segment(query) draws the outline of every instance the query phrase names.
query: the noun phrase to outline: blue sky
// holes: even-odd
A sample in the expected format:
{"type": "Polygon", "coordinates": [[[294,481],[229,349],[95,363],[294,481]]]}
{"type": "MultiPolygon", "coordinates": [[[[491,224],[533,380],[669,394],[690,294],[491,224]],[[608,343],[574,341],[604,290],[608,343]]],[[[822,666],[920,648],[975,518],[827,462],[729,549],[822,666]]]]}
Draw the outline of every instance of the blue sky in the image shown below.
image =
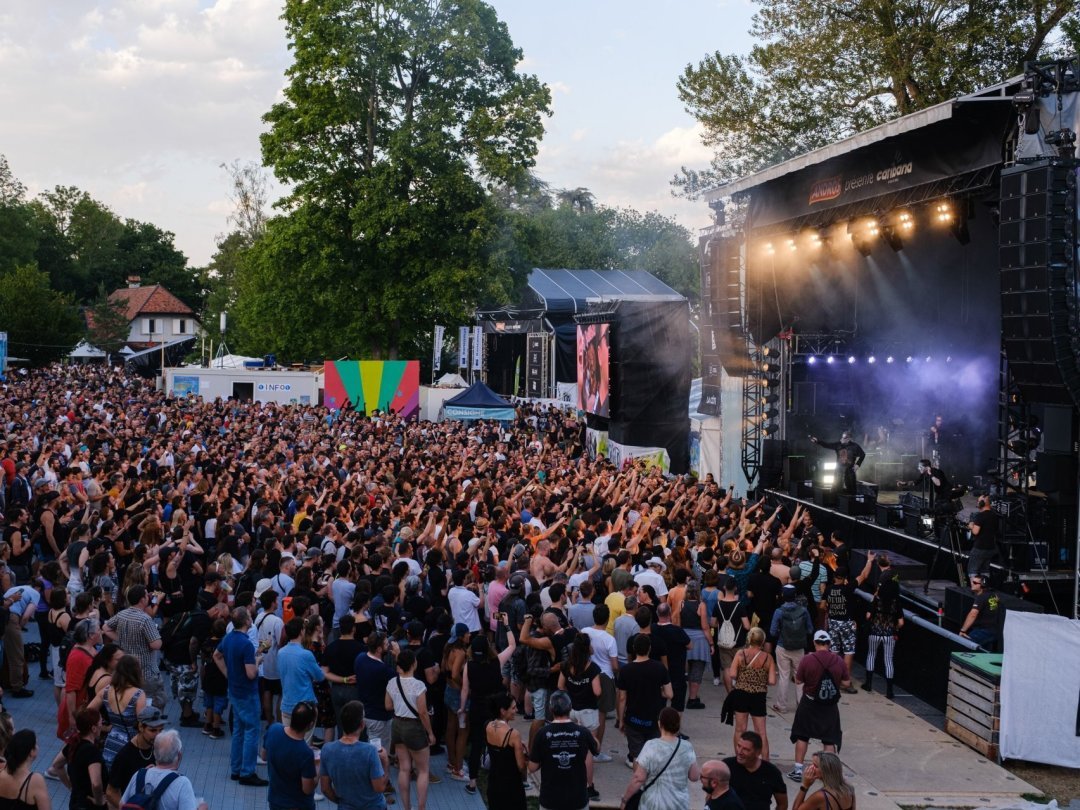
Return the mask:
{"type": "MultiPolygon", "coordinates": [[[[0,151],[33,194],[60,184],[80,186],[124,216],[147,220],[176,233],[178,245],[194,263],[205,263],[213,252],[215,237],[228,229],[227,182],[220,163],[259,159],[260,117],[279,95],[288,58],[278,0],[112,0],[94,3],[63,0],[4,0],[0,7],[0,99],[0,151]]],[[[496,0],[492,3],[526,56],[521,69],[534,73],[552,89],[554,109],[538,159],[537,173],[554,187],[588,187],[602,204],[662,211],[693,229],[709,224],[707,207],[672,198],[668,182],[681,165],[703,166],[709,161],[694,122],[676,99],[675,82],[684,66],[713,50],[746,52],[752,8],[747,0],[678,0],[665,4],[635,0],[496,0]]]]}

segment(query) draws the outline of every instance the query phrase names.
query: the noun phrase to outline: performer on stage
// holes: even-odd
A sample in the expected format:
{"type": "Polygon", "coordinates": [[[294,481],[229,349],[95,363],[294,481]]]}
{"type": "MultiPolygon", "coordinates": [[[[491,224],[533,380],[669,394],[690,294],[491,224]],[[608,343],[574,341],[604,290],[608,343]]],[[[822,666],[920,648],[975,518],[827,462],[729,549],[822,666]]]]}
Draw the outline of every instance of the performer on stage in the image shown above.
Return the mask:
{"type": "Polygon", "coordinates": [[[942,463],[942,453],[946,441],[945,430],[943,423],[943,417],[940,413],[935,416],[934,422],[930,427],[927,434],[928,448],[933,465],[939,467],[942,463]]]}
{"type": "Polygon", "coordinates": [[[915,480],[897,482],[898,488],[909,488],[922,487],[928,491],[928,505],[932,511],[937,505],[946,505],[951,498],[952,488],[948,478],[943,470],[931,464],[930,459],[921,459],[918,464],[918,476],[915,480]]]}
{"type": "Polygon", "coordinates": [[[835,485],[845,494],[856,494],[856,477],[855,473],[865,458],[865,453],[860,445],[853,441],[849,430],[844,430],[838,442],[822,442],[815,436],[811,436],[809,440],[825,449],[836,451],[837,471],[835,485]]]}

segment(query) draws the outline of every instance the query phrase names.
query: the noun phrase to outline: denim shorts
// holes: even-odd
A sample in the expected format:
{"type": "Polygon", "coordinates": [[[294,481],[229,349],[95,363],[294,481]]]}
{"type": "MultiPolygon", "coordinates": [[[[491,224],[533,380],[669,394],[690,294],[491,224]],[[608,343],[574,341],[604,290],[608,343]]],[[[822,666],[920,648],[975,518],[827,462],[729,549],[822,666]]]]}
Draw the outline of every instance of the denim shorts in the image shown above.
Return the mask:
{"type": "Polygon", "coordinates": [[[546,709],[548,700],[550,693],[550,689],[538,689],[530,692],[534,719],[539,720],[547,719],[546,709]]]}
{"type": "Polygon", "coordinates": [[[210,710],[216,715],[221,716],[225,713],[227,706],[227,696],[223,695],[212,695],[204,693],[204,708],[210,710]]]}

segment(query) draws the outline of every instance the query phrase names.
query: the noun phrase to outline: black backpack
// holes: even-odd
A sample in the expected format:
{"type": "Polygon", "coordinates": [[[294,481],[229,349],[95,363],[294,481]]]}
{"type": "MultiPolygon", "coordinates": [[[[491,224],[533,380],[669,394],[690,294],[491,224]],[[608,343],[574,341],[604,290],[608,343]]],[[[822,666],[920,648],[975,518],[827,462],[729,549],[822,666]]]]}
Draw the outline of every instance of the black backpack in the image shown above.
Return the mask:
{"type": "Polygon", "coordinates": [[[822,669],[822,673],[814,698],[817,703],[824,705],[834,705],[839,702],[840,696],[840,692],[839,687],[828,668],[823,664],[819,658],[815,654],[815,657],[822,669]]]}
{"type": "Polygon", "coordinates": [[[807,642],[806,624],[804,614],[806,609],[787,609],[781,608],[780,639],[784,648],[788,650],[801,650],[805,649],[807,642]]]}

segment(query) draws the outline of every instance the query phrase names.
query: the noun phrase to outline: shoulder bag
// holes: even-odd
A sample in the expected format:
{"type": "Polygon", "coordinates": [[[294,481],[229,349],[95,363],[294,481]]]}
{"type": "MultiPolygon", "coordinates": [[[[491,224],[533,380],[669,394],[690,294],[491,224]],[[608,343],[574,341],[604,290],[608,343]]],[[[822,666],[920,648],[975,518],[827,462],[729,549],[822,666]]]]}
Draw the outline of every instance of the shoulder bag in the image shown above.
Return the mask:
{"type": "Polygon", "coordinates": [[[640,802],[643,795],[655,783],[671,764],[681,745],[682,739],[679,738],[671,755],[661,770],[646,784],[627,799],[625,806],[625,810],[639,810],[640,802]]]}

